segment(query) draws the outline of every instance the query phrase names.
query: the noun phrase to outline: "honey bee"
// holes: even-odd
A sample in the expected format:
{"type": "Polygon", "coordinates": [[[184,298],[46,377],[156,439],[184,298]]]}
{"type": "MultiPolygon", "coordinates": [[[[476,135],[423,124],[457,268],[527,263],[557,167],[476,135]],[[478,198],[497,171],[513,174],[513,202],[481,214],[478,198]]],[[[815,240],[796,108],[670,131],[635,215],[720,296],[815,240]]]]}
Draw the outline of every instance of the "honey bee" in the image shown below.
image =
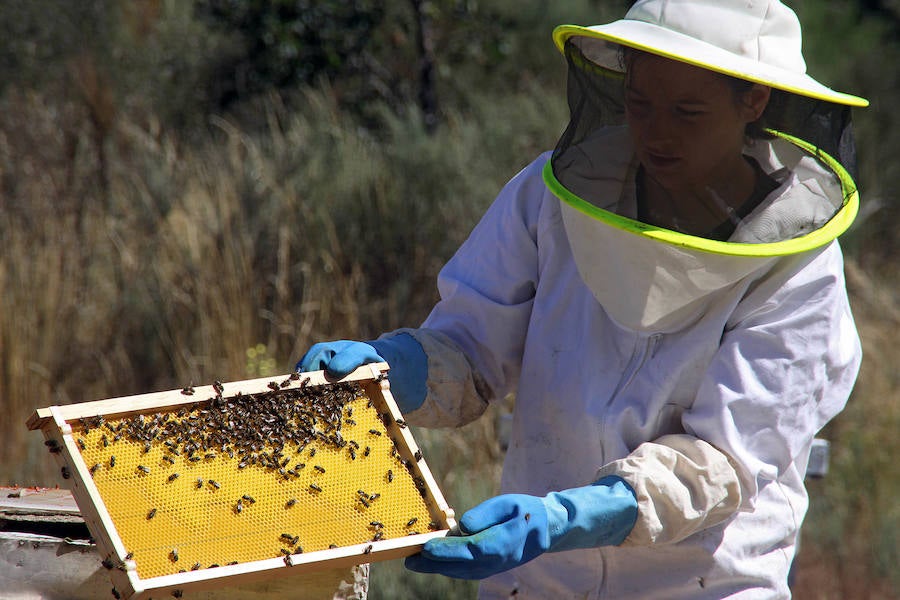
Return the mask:
{"type": "Polygon", "coordinates": [[[417,517],[413,517],[407,522],[406,527],[409,528],[413,526],[418,520],[418,518],[417,517]]]}
{"type": "Polygon", "coordinates": [[[156,515],[157,514],[157,510],[156,508],[152,508],[148,513],[146,518],[149,520],[153,519],[156,515]]]}
{"type": "Polygon", "coordinates": [[[94,475],[101,467],[100,463],[95,463],[89,470],[92,476],[93,475],[94,475]]]}
{"type": "Polygon", "coordinates": [[[295,498],[292,498],[288,500],[285,506],[287,507],[285,508],[290,508],[294,506],[295,505],[297,501],[295,498]]]}
{"type": "Polygon", "coordinates": [[[251,496],[245,494],[241,496],[243,497],[242,498],[252,504],[256,502],[256,500],[251,496]]]}
{"type": "Polygon", "coordinates": [[[113,455],[111,455],[109,461],[109,467],[112,468],[115,466],[116,462],[116,457],[113,455]]]}
{"type": "Polygon", "coordinates": [[[145,474],[149,474],[151,470],[147,467],[143,465],[137,465],[136,469],[141,472],[145,474]]]}
{"type": "Polygon", "coordinates": [[[313,483],[309,485],[310,489],[311,489],[317,492],[321,492],[322,490],[323,489],[319,486],[313,483]]]}
{"type": "Polygon", "coordinates": [[[72,476],[67,466],[63,466],[61,469],[61,475],[63,479],[68,479],[72,476]]]}
{"type": "Polygon", "coordinates": [[[366,554],[367,554],[371,553],[373,546],[374,545],[370,544],[364,549],[363,553],[366,554]]]}
{"type": "Polygon", "coordinates": [[[321,473],[325,473],[326,472],[325,468],[322,467],[318,465],[314,465],[315,470],[316,470],[321,473]]]}
{"type": "Polygon", "coordinates": [[[220,489],[221,485],[217,481],[213,480],[209,479],[211,480],[208,480],[209,485],[216,489],[220,489]]]}
{"type": "Polygon", "coordinates": [[[238,499],[236,503],[235,508],[236,513],[240,514],[242,512],[243,508],[242,500],[238,499]]]}
{"type": "Polygon", "coordinates": [[[389,483],[393,481],[394,476],[392,470],[389,469],[386,474],[387,480],[389,483]]]}
{"type": "Polygon", "coordinates": [[[173,548],[170,553],[170,557],[173,563],[174,562],[178,562],[179,558],[179,556],[177,548],[173,548]]]}

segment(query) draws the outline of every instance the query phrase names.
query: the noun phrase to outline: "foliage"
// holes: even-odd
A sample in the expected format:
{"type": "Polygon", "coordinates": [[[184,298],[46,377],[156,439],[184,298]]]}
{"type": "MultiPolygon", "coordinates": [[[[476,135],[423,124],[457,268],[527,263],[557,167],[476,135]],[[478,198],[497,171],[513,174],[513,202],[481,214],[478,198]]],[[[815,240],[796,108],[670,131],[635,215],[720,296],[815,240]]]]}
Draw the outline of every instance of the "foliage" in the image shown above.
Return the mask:
{"type": "Polygon", "coordinates": [[[196,0],[195,7],[200,21],[209,24],[210,28],[235,37],[242,50],[220,65],[219,74],[220,86],[215,103],[220,106],[227,106],[233,102],[272,89],[283,90],[314,83],[321,77],[329,79],[360,77],[365,65],[364,50],[373,31],[385,16],[382,3],[369,0],[322,2],[311,0],[242,1],[232,0],[196,0]]]}

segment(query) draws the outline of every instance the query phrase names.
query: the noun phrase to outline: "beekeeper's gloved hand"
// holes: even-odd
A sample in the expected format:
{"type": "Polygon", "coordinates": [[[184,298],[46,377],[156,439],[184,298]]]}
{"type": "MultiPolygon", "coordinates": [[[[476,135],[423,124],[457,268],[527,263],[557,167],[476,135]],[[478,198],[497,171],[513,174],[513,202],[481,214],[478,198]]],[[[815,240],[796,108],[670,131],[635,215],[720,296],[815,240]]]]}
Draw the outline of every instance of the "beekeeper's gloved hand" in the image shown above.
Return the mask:
{"type": "Polygon", "coordinates": [[[427,369],[427,357],[419,342],[406,332],[388,338],[365,342],[342,340],[314,344],[295,366],[298,371],[310,371],[325,370],[330,377],[343,378],[361,365],[378,362],[387,362],[390,366],[388,377],[392,393],[402,413],[407,413],[420,407],[424,401],[426,393],[427,369]]]}
{"type": "Polygon", "coordinates": [[[608,476],[588,486],[551,493],[544,497],[508,493],[490,499],[463,514],[459,524],[462,535],[430,539],[420,553],[408,557],[405,562],[407,569],[424,573],[436,573],[463,579],[482,579],[508,570],[523,564],[546,552],[621,544],[632,530],[637,517],[637,501],[632,488],[618,476],[608,476]]]}

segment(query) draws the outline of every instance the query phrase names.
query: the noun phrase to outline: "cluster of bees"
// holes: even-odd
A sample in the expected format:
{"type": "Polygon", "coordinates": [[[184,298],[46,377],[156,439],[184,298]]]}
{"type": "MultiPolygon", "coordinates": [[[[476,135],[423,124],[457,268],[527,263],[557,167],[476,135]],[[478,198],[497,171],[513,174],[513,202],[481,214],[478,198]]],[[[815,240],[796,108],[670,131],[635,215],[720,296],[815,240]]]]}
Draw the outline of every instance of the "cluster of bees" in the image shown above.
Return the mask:
{"type": "MultiPolygon", "coordinates": [[[[343,453],[352,461],[369,456],[371,448],[352,439],[345,439],[342,430],[345,425],[356,425],[351,404],[366,396],[358,383],[338,383],[325,386],[307,386],[308,378],[292,386],[302,375],[296,372],[282,382],[270,382],[268,392],[223,396],[224,386],[218,382],[213,385],[216,395],[208,400],[184,405],[174,411],[106,420],[100,416],[79,419],[82,436],[99,431],[100,444],[115,452],[115,442],[125,441],[137,445],[144,456],[156,448],[162,449],[162,460],[173,470],[180,463],[196,463],[226,456],[237,463],[237,469],[261,469],[284,481],[297,480],[309,461],[309,470],[322,475],[327,471],[316,458],[316,451],[328,449],[343,453]]],[[[279,539],[279,552],[287,566],[292,566],[292,556],[303,552],[299,535],[283,531],[279,539]]],[[[395,445],[391,445],[391,455],[411,476],[419,495],[426,497],[425,483],[411,464],[423,458],[418,450],[409,462],[401,456],[395,445]]],[[[355,497],[358,507],[367,509],[380,498],[380,493],[359,489],[355,497]]],[[[249,493],[234,499],[232,511],[238,515],[258,501],[249,493]]],[[[384,540],[384,524],[373,519],[368,526],[370,542],[384,540]]],[[[196,477],[192,484],[197,489],[220,490],[221,483],[213,479],[196,477]]],[[[110,453],[103,464],[96,462],[88,468],[93,476],[102,467],[108,470],[116,467],[116,456],[110,453]]],[[[136,466],[136,476],[148,475],[158,467],[148,460],[136,466]]],[[[405,533],[409,535],[421,533],[415,529],[419,517],[412,517],[406,522],[405,533]]],[[[180,559],[178,548],[168,551],[168,561],[178,563],[180,559]]],[[[309,482],[307,491],[314,495],[323,491],[317,483],[309,482]]],[[[146,513],[147,521],[156,518],[159,509],[151,506],[146,513]]],[[[391,426],[391,415],[386,412],[378,415],[386,427],[391,426]]],[[[384,481],[391,484],[396,474],[388,468],[384,474],[384,481]]],[[[168,484],[181,477],[177,469],[167,475],[168,484]]],[[[292,508],[298,500],[291,497],[284,505],[285,510],[292,508]]],[[[367,435],[381,437],[383,430],[372,428],[367,435]]],[[[84,438],[75,437],[82,452],[86,449],[84,438]]],[[[427,526],[430,530],[438,530],[440,525],[432,520],[427,526]]],[[[181,394],[194,395],[193,387],[185,387],[181,394]]],[[[368,543],[361,552],[368,555],[373,546],[368,543]]],[[[406,424],[398,418],[396,425],[402,429],[406,424]]],[[[200,563],[195,563],[190,570],[200,569],[200,563]]],[[[366,409],[373,406],[370,398],[366,409]]]]}
{"type": "MultiPolygon", "coordinates": [[[[341,433],[344,406],[363,395],[358,383],[342,383],[320,388],[302,387],[283,389],[275,381],[270,384],[271,392],[223,397],[224,386],[217,381],[213,386],[217,393],[210,401],[184,406],[174,413],[166,412],[158,413],[149,418],[142,414],[120,420],[114,426],[101,416],[78,419],[86,436],[92,429],[104,427],[108,430],[102,437],[104,445],[123,439],[143,445],[144,453],[149,453],[155,443],[162,443],[167,449],[167,460],[172,463],[180,456],[191,462],[214,458],[219,451],[240,459],[239,467],[256,466],[277,471],[283,476],[291,475],[286,468],[291,459],[284,453],[291,445],[300,450],[314,441],[339,449],[348,446],[341,433]]],[[[184,388],[182,394],[193,395],[193,388],[184,388]]],[[[280,385],[300,377],[297,372],[280,385]]],[[[110,467],[115,467],[115,456],[110,456],[110,467]]],[[[78,440],[79,446],[84,450],[84,440],[78,440]]]]}

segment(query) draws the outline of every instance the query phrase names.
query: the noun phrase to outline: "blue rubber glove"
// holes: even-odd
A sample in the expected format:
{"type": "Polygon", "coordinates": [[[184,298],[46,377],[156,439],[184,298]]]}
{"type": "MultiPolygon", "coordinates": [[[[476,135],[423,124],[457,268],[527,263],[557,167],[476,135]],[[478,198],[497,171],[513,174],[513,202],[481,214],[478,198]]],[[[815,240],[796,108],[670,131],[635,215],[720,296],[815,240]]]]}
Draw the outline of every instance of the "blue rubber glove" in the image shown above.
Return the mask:
{"type": "Polygon", "coordinates": [[[296,365],[296,369],[303,372],[323,370],[331,377],[338,379],[344,377],[361,365],[378,362],[387,362],[390,367],[388,378],[392,393],[402,413],[410,412],[420,407],[424,401],[427,389],[427,356],[418,341],[406,332],[384,339],[365,342],[342,340],[314,344],[296,365]]]}
{"type": "Polygon", "coordinates": [[[621,544],[632,530],[637,517],[637,500],[631,487],[620,477],[608,476],[588,486],[551,493],[544,497],[516,494],[505,494],[490,499],[468,511],[460,519],[459,526],[464,535],[430,539],[420,553],[407,558],[405,564],[409,570],[425,573],[436,573],[463,579],[482,579],[519,566],[547,552],[621,544]]]}

